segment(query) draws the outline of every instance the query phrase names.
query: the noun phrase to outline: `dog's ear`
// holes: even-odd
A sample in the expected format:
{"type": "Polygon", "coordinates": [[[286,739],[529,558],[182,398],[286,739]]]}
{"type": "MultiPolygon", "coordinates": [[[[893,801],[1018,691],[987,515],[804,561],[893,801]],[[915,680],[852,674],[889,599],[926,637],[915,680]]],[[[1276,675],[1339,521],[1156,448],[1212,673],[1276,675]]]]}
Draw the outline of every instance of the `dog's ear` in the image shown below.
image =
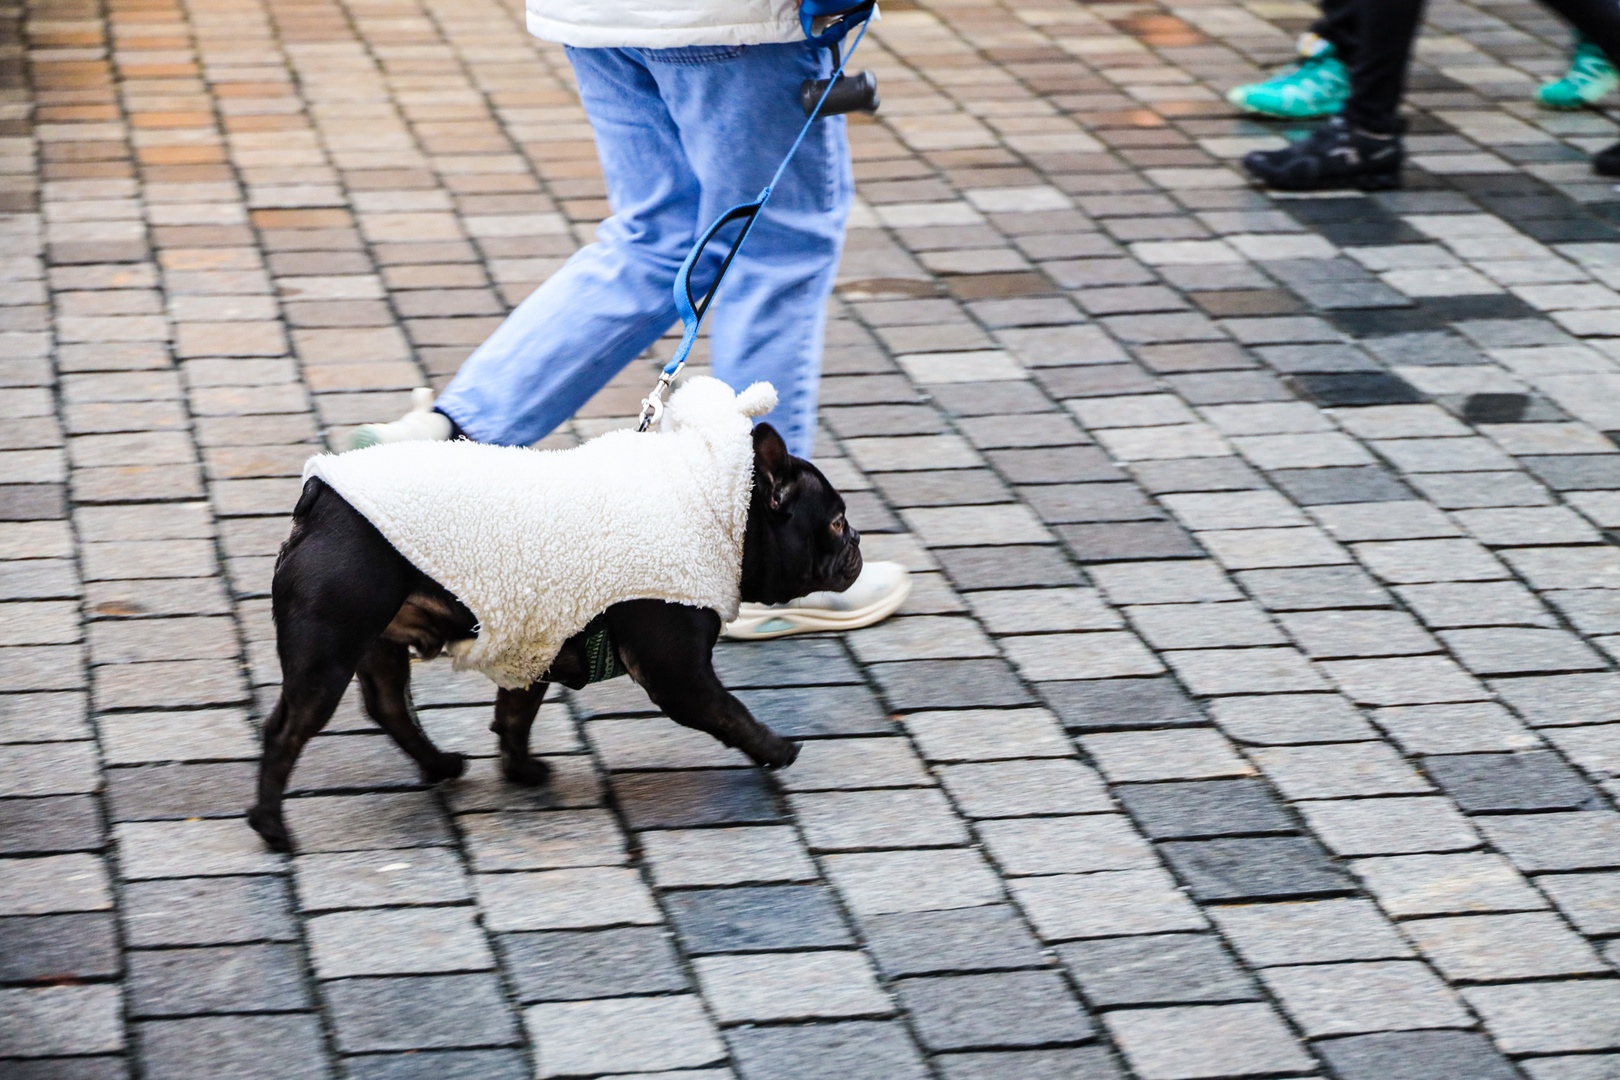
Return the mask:
{"type": "Polygon", "coordinates": [[[780,511],[787,499],[790,482],[790,455],[780,435],[770,424],[761,422],[753,428],[753,441],[756,471],[760,482],[767,485],[766,491],[771,511],[780,511]]]}

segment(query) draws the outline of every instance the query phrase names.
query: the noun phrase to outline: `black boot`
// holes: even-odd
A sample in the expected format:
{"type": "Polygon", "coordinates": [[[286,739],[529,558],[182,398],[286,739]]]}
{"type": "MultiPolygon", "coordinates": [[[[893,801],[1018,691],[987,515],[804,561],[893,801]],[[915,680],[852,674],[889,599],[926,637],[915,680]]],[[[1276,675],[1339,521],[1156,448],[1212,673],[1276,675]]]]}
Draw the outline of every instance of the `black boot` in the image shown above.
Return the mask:
{"type": "Polygon", "coordinates": [[[1591,159],[1593,171],[1599,175],[1610,177],[1620,177],[1620,143],[1616,143],[1594,154],[1591,159]]]}
{"type": "Polygon", "coordinates": [[[1341,117],[1334,117],[1307,138],[1275,151],[1254,151],[1245,156],[1242,163],[1247,172],[1270,188],[1288,191],[1311,191],[1344,188],[1354,188],[1367,191],[1399,188],[1404,154],[1399,134],[1377,136],[1354,129],[1341,117]]]}

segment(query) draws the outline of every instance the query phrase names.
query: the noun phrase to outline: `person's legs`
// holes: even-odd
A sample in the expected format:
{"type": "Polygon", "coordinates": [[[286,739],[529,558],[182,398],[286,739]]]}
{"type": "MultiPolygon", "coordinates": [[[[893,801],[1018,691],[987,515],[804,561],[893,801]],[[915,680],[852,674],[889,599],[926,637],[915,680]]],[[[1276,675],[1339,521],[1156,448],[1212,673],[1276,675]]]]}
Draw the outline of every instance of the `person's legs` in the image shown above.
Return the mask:
{"type": "Polygon", "coordinates": [[[1400,126],[1398,117],[1412,46],[1422,20],[1423,3],[1412,0],[1357,0],[1359,38],[1353,56],[1347,59],[1351,81],[1351,91],[1342,114],[1351,127],[1361,132],[1381,136],[1398,134],[1400,126]]]}
{"type": "Polygon", "coordinates": [[[1320,6],[1321,15],[1311,26],[1311,32],[1332,45],[1340,58],[1348,64],[1352,61],[1360,38],[1358,30],[1360,0],[1323,0],[1320,6]]]}
{"type": "MultiPolygon", "coordinates": [[[[838,266],[853,183],[844,117],[829,117],[814,122],[727,273],[706,319],[713,374],[739,391],[754,381],[770,381],[778,391],[779,405],[766,419],[780,431],[791,453],[808,459],[815,440],[817,394],[827,305],[838,266]]],[[[690,50],[642,52],[679,130],[687,158],[701,186],[701,229],[733,206],[754,200],[790,149],[805,121],[796,99],[800,81],[830,73],[830,53],[803,43],[757,45],[738,50],[703,50],[704,54],[732,54],[695,63],[683,55],[690,50]]],[[[698,296],[712,278],[706,273],[693,284],[698,296]]],[[[730,245],[717,242],[709,247],[718,258],[730,245]]]]}
{"type": "Polygon", "coordinates": [[[568,418],[622,368],[660,337],[676,317],[671,292],[674,277],[699,225],[700,187],[688,164],[677,126],[665,108],[657,82],[635,51],[616,49],[569,49],[582,99],[593,127],[613,215],[599,226],[596,241],[577,252],[562,268],[523,301],[463,365],[435,405],[475,441],[525,446],[544,436],[568,418]]]}

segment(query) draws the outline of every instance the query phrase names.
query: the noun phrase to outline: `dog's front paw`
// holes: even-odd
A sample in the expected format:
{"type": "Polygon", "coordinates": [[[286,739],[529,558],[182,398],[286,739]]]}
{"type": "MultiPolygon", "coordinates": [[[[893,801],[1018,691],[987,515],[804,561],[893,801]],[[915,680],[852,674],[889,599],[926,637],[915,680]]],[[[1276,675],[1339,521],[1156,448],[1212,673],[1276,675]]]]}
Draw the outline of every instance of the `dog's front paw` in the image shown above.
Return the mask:
{"type": "Polygon", "coordinates": [[[549,779],[552,771],[550,766],[542,760],[530,757],[522,758],[502,757],[502,772],[508,780],[519,785],[532,787],[544,785],[549,779]]]}
{"type": "Polygon", "coordinates": [[[770,743],[760,748],[759,752],[752,755],[757,764],[768,769],[784,768],[794,763],[800,752],[800,743],[774,736],[770,743]]]}
{"type": "Polygon", "coordinates": [[[436,761],[429,765],[422,766],[421,773],[427,783],[434,784],[459,777],[465,772],[466,764],[465,756],[459,753],[441,753],[436,761]]]}
{"type": "Polygon", "coordinates": [[[282,853],[291,853],[293,845],[281,813],[277,810],[272,810],[255,805],[247,812],[247,822],[261,837],[271,850],[282,853]]]}

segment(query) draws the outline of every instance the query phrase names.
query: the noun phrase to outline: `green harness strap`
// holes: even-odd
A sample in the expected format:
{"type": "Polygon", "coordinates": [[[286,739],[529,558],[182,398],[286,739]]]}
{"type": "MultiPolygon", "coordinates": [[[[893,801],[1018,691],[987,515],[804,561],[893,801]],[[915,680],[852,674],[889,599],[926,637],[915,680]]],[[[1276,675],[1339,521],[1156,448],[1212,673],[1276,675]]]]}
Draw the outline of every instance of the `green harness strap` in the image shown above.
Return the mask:
{"type": "Polygon", "coordinates": [[[600,682],[626,674],[627,670],[620,660],[609,633],[605,615],[598,615],[586,628],[587,637],[585,644],[587,667],[587,683],[600,682]]]}

